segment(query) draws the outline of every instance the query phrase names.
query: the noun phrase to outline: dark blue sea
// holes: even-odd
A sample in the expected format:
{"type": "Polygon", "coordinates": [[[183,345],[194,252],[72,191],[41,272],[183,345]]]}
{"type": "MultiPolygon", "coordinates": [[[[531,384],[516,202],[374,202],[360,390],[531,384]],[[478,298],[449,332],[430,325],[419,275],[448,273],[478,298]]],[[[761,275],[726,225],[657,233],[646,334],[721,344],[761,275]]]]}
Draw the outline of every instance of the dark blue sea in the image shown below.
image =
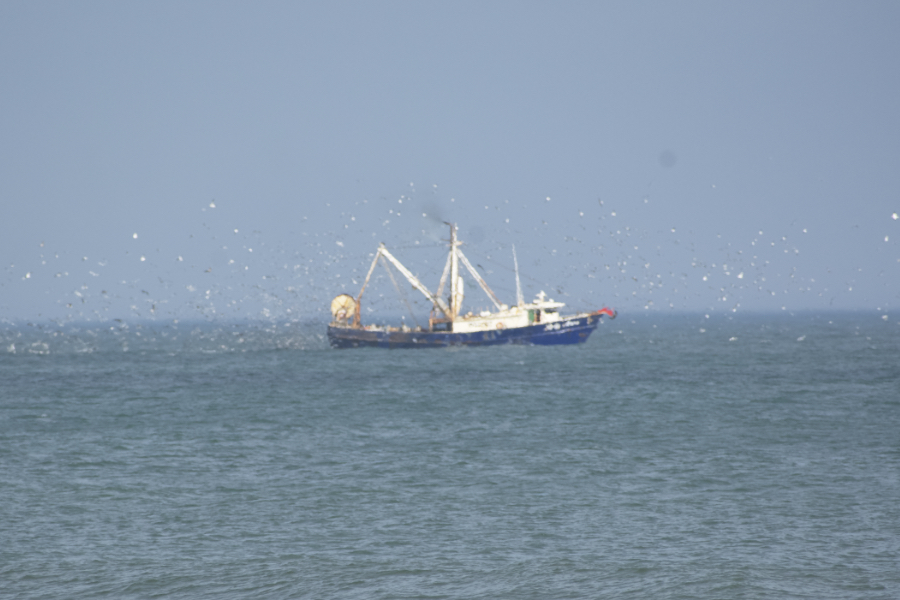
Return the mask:
{"type": "Polygon", "coordinates": [[[323,323],[167,323],[0,324],[0,598],[66,598],[553,599],[557,598],[754,599],[900,598],[900,322],[875,312],[779,315],[623,315],[602,325],[585,345],[565,347],[505,347],[429,350],[331,350],[324,339],[323,323]]]}

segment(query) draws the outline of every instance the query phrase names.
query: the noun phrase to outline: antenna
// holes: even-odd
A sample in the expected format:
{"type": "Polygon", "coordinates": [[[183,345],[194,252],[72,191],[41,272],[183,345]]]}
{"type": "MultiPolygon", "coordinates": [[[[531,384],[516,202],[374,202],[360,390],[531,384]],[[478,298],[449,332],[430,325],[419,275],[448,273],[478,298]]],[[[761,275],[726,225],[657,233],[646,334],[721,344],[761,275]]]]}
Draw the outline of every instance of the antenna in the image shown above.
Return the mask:
{"type": "Polygon", "coordinates": [[[517,298],[517,306],[521,307],[525,304],[521,288],[519,276],[518,266],[515,248],[514,243],[512,247],[513,252],[515,269],[516,290],[517,298]]]}

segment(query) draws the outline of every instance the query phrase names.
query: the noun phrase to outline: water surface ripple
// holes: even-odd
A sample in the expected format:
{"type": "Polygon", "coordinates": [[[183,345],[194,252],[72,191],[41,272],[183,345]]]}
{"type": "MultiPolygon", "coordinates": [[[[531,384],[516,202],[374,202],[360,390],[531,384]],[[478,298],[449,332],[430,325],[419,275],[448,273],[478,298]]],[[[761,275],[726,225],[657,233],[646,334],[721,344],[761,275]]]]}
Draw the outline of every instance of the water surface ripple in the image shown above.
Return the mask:
{"type": "Polygon", "coordinates": [[[737,318],[661,317],[607,322],[585,346],[549,348],[513,347],[416,351],[330,350],[315,336],[302,342],[258,331],[248,352],[234,331],[213,331],[213,342],[198,337],[139,339],[128,333],[73,334],[63,346],[6,330],[0,364],[0,597],[395,598],[899,598],[900,583],[900,326],[867,314],[737,318]]]}

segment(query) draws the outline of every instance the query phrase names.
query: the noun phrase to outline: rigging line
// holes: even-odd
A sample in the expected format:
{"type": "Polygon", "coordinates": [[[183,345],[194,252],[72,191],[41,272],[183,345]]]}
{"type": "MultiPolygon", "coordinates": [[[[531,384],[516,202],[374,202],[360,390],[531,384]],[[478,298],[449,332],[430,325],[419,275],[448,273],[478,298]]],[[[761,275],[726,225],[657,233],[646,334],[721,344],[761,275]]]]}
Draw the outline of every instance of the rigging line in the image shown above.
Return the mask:
{"type": "MultiPolygon", "coordinates": [[[[493,259],[487,257],[476,252],[472,252],[471,248],[466,249],[470,254],[474,254],[487,262],[489,262],[507,271],[514,272],[515,270],[493,259]]],[[[562,287],[560,286],[551,284],[537,279],[527,274],[520,274],[520,276],[530,280],[545,287],[562,287]]]]}
{"type": "Polygon", "coordinates": [[[382,256],[380,260],[387,271],[390,278],[401,299],[408,309],[416,326],[417,327],[422,328],[421,327],[414,313],[406,295],[397,283],[388,263],[386,259],[382,256]]]}

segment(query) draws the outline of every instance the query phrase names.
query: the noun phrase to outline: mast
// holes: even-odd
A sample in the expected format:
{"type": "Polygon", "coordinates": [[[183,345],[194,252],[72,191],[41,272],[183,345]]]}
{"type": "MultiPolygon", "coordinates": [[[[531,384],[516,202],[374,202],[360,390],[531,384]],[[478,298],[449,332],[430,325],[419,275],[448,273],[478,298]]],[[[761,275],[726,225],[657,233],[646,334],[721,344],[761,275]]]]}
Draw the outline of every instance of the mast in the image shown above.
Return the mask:
{"type": "Polygon", "coordinates": [[[448,268],[450,269],[451,291],[451,312],[454,318],[458,316],[461,310],[464,296],[464,286],[463,281],[459,274],[459,265],[460,261],[488,296],[498,310],[502,309],[503,305],[459,248],[462,244],[456,237],[457,229],[455,225],[447,223],[451,227],[450,254],[448,258],[448,263],[442,275],[438,290],[437,296],[441,296],[448,268]]]}
{"type": "Polygon", "coordinates": [[[461,309],[463,292],[461,280],[459,276],[459,263],[457,253],[457,248],[459,244],[456,237],[457,227],[453,224],[449,224],[451,237],[450,242],[450,264],[451,300],[450,307],[451,317],[455,319],[458,315],[461,309]]]}
{"type": "Polygon", "coordinates": [[[515,248],[514,243],[512,247],[514,259],[515,273],[516,288],[517,300],[517,306],[521,307],[524,306],[524,299],[521,288],[519,274],[518,266],[515,248]]]}

